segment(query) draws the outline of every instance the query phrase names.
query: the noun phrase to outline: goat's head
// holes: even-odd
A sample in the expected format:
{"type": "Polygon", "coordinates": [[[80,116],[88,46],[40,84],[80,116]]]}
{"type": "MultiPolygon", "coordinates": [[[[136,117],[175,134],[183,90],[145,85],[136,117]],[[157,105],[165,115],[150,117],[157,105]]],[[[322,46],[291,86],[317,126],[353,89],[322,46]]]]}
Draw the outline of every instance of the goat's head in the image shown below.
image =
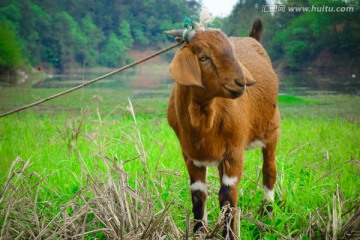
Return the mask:
{"type": "Polygon", "coordinates": [[[218,30],[208,30],[204,31],[198,31],[192,35],[181,49],[179,49],[170,65],[170,74],[174,81],[180,85],[201,87],[208,98],[219,97],[236,98],[242,95],[247,87],[256,83],[248,70],[240,63],[235,54],[234,47],[225,34],[218,30]]]}

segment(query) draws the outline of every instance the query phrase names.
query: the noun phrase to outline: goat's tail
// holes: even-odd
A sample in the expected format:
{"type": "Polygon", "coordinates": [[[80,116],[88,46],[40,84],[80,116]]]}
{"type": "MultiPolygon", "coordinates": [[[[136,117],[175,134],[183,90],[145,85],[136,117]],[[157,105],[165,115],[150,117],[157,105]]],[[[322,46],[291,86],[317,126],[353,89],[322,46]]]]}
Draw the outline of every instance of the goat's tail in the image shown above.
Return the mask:
{"type": "Polygon", "coordinates": [[[261,38],[263,30],[263,25],[261,20],[259,19],[261,18],[256,18],[253,23],[252,29],[251,30],[249,34],[249,36],[255,39],[259,42],[261,42],[261,38]]]}

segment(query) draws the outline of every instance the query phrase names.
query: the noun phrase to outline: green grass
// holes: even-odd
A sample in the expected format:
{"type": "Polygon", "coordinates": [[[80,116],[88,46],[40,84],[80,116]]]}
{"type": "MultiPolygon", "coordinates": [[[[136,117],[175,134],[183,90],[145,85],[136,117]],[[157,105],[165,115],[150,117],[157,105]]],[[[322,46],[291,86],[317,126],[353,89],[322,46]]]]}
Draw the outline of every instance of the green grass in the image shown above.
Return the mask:
{"type": "MultiPolygon", "coordinates": [[[[69,201],[86,182],[86,178],[80,174],[82,158],[91,172],[102,167],[98,160],[104,157],[122,162],[134,159],[123,166],[130,177],[129,184],[135,188],[139,177],[144,172],[144,168],[156,178],[158,191],[162,200],[167,203],[173,201],[172,216],[178,227],[185,230],[186,214],[191,211],[190,192],[188,186],[188,176],[185,168],[176,136],[167,124],[165,112],[167,98],[136,99],[132,101],[137,117],[137,127],[128,109],[127,97],[133,93],[108,90],[87,89],[28,111],[0,119],[0,187],[4,185],[10,165],[18,157],[25,160],[30,159],[32,164],[29,170],[43,176],[53,173],[47,180],[47,187],[39,189],[38,197],[59,207],[69,201]],[[143,145],[146,155],[146,162],[138,157],[143,145]],[[102,95],[102,100],[94,100],[93,95],[102,95]]],[[[350,212],[341,216],[342,222],[346,221],[359,201],[360,183],[360,118],[359,97],[329,95],[315,98],[302,98],[291,96],[279,96],[279,103],[282,115],[281,136],[277,151],[277,162],[278,176],[276,186],[275,208],[273,218],[263,218],[257,214],[262,198],[261,173],[261,156],[260,149],[246,152],[244,175],[240,187],[239,207],[241,208],[241,239],[277,239],[281,238],[320,239],[331,233],[333,212],[337,206],[341,206],[341,214],[350,212]]],[[[4,111],[39,97],[43,97],[59,91],[59,89],[29,89],[19,92],[10,87],[9,89],[0,89],[0,109],[4,111]]],[[[218,182],[216,170],[210,168],[208,178],[210,193],[208,203],[210,225],[214,224],[220,213],[217,200],[218,182]]],[[[6,207],[0,201],[0,217],[6,207]]],[[[160,211],[163,206],[155,203],[155,212],[160,211]]]]}

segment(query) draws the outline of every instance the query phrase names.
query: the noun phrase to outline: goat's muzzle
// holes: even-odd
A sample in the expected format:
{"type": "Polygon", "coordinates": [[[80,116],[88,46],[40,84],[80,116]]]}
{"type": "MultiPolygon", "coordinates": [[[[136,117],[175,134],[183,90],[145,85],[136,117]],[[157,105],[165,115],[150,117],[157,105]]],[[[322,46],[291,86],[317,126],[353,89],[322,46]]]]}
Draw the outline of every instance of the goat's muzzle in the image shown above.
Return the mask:
{"type": "Polygon", "coordinates": [[[237,98],[241,96],[246,90],[247,86],[248,87],[252,86],[257,83],[254,81],[252,82],[248,81],[244,83],[243,82],[236,79],[232,82],[234,83],[224,84],[223,86],[228,94],[225,94],[230,98],[237,98]]]}
{"type": "Polygon", "coordinates": [[[227,98],[228,97],[234,99],[240,97],[244,92],[246,88],[246,86],[244,87],[245,86],[240,86],[236,85],[236,86],[223,85],[224,88],[226,92],[225,94],[227,98]]]}

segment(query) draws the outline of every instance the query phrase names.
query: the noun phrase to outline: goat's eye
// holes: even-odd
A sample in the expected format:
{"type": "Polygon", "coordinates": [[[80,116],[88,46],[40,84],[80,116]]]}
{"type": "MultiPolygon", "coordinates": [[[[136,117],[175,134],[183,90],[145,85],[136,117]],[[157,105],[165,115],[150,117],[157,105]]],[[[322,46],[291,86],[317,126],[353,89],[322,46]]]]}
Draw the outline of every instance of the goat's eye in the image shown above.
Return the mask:
{"type": "Polygon", "coordinates": [[[200,57],[200,61],[204,62],[208,60],[209,58],[205,55],[204,55],[200,57]]]}

